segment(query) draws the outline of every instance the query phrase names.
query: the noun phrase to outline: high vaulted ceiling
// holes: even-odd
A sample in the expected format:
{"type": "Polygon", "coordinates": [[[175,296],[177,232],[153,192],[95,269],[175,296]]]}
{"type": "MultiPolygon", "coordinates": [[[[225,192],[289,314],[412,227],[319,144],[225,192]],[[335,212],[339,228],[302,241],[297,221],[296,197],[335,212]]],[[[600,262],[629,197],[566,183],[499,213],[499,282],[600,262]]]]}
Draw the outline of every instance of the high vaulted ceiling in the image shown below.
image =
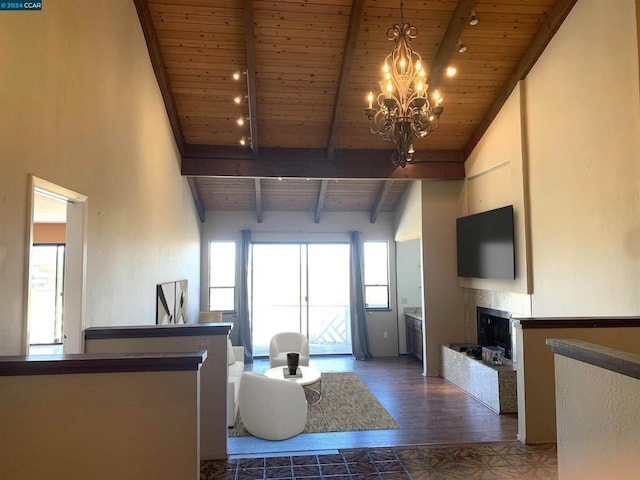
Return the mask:
{"type": "Polygon", "coordinates": [[[363,112],[368,91],[377,89],[382,63],[394,46],[386,37],[387,30],[400,21],[400,0],[134,0],[177,144],[182,157],[182,174],[188,177],[201,218],[204,210],[255,209],[260,222],[264,210],[309,210],[318,222],[321,210],[369,210],[373,222],[379,212],[394,209],[409,179],[463,179],[464,162],[519,80],[524,78],[577,0],[404,0],[404,20],[418,28],[418,35],[411,44],[426,66],[430,91],[438,89],[444,97],[444,110],[438,130],[415,143],[416,161],[405,168],[394,167],[389,159],[393,145],[371,134],[363,112]],[[251,147],[238,145],[240,137],[251,137],[251,147]],[[447,66],[455,66],[457,74],[450,78],[445,75],[447,66]],[[235,71],[244,72],[238,82],[231,77],[235,71]],[[467,46],[466,53],[458,53],[459,41],[467,46]],[[474,11],[479,24],[469,25],[474,11]],[[246,120],[242,128],[235,122],[240,117],[246,120]],[[238,106],[233,99],[239,94],[243,100],[238,106]]]}

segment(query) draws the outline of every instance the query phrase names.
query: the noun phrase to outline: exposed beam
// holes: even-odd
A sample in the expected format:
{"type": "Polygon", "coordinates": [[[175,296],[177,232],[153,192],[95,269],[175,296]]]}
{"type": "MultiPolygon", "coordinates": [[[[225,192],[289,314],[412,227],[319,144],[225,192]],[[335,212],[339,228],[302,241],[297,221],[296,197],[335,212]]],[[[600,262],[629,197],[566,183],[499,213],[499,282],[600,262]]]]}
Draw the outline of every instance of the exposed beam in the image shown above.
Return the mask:
{"type": "Polygon", "coordinates": [[[256,223],[262,223],[262,185],[260,185],[260,179],[256,177],[255,181],[256,189],[256,223]]]}
{"type": "MultiPolygon", "coordinates": [[[[263,148],[258,159],[253,159],[248,152],[239,149],[235,151],[228,149],[223,151],[234,154],[228,156],[204,155],[204,151],[200,151],[198,156],[187,156],[182,158],[182,174],[188,176],[223,176],[330,178],[390,178],[458,180],[464,178],[464,168],[462,151],[420,151],[415,163],[408,164],[404,169],[391,165],[388,151],[372,150],[336,150],[333,160],[327,160],[325,149],[263,148]]],[[[211,148],[210,154],[216,150],[211,148]]]]}
{"type": "MultiPolygon", "coordinates": [[[[253,158],[251,154],[246,148],[238,146],[228,146],[198,145],[192,144],[187,146],[187,150],[184,156],[191,158],[218,159],[222,160],[233,159],[247,160],[253,158]]],[[[271,147],[263,147],[259,158],[263,160],[302,160],[306,159],[315,160],[323,160],[330,163],[326,158],[326,153],[324,149],[316,148],[271,147]]],[[[351,161],[366,161],[371,160],[375,162],[385,160],[391,168],[395,168],[391,163],[391,150],[349,149],[336,149],[335,155],[336,159],[351,161]]],[[[462,150],[418,150],[414,156],[417,162],[463,162],[464,158],[462,150]]]]}
{"type": "Polygon", "coordinates": [[[146,0],[134,0],[134,2],[147,46],[151,62],[165,106],[176,144],[181,155],[184,155],[186,143],[182,129],[180,124],[178,112],[170,89],[168,76],[166,72],[152,18],[148,5],[146,0]]]}
{"type": "MultiPolygon", "coordinates": [[[[152,66],[163,100],[176,145],[182,158],[186,150],[187,146],[180,122],[175,102],[170,90],[169,79],[164,64],[161,53],[151,14],[146,0],[134,0],[134,2],[147,47],[152,66]]],[[[205,210],[199,190],[196,179],[192,178],[188,178],[187,180],[197,213],[200,221],[204,224],[205,218],[205,210]]]]}
{"type": "Polygon", "coordinates": [[[384,181],[379,191],[376,199],[372,208],[370,212],[370,223],[373,224],[376,222],[379,213],[390,191],[393,184],[393,180],[384,181]]]}
{"type": "Polygon", "coordinates": [[[330,130],[327,146],[327,158],[332,159],[335,151],[338,129],[340,122],[340,118],[343,112],[344,101],[347,89],[347,85],[353,62],[354,54],[361,21],[364,8],[364,0],[354,0],[352,4],[349,26],[344,49],[340,76],[335,98],[330,130]]]}
{"type": "Polygon", "coordinates": [[[638,62],[640,66],[640,0],[636,0],[636,10],[637,32],[638,54],[638,62]]]}
{"type": "Polygon", "coordinates": [[[254,29],[253,6],[253,0],[244,0],[244,14],[247,64],[247,81],[248,99],[251,145],[254,159],[259,156],[259,143],[257,113],[256,69],[255,54],[254,29]]]}
{"type": "Polygon", "coordinates": [[[257,223],[262,223],[263,209],[262,205],[261,182],[260,178],[256,178],[255,181],[256,208],[256,217],[257,223]]]}
{"type": "Polygon", "coordinates": [[[328,181],[327,179],[322,179],[321,183],[315,210],[314,219],[314,223],[320,223],[320,213],[323,207],[324,199],[325,201],[326,192],[328,181]]]}
{"type": "Polygon", "coordinates": [[[638,65],[640,65],[640,0],[636,0],[636,23],[637,25],[636,30],[636,34],[638,37],[638,65]]]}
{"type": "Polygon", "coordinates": [[[474,6],[474,0],[459,0],[455,10],[451,17],[448,25],[430,68],[428,75],[428,89],[430,94],[438,88],[440,84],[445,71],[449,64],[452,56],[456,50],[458,41],[464,28],[468,23],[472,11],[474,6]]]}
{"type": "Polygon", "coordinates": [[[192,177],[188,177],[187,180],[192,196],[199,219],[201,223],[205,223],[205,208],[201,197],[196,178],[192,177]]]}
{"type": "Polygon", "coordinates": [[[464,148],[465,158],[469,156],[496,116],[520,80],[524,79],[538,59],[561,25],[575,4],[578,0],[557,0],[549,12],[546,18],[520,59],[510,74],[508,79],[494,101],[490,106],[487,112],[474,131],[464,148]]]}

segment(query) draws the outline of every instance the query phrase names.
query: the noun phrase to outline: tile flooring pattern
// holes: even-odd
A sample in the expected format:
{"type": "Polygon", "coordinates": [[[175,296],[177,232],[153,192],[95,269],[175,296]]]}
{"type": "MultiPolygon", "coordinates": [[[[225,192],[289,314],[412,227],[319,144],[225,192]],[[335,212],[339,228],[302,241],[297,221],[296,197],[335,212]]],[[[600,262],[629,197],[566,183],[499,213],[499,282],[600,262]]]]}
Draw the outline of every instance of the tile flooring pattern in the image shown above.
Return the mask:
{"type": "Polygon", "coordinates": [[[201,463],[201,480],[248,480],[271,479],[336,480],[398,480],[493,479],[557,480],[557,456],[555,444],[528,446],[516,441],[474,444],[463,444],[444,446],[415,446],[384,448],[345,449],[329,454],[240,458],[235,458],[225,461],[207,461],[201,463]]]}

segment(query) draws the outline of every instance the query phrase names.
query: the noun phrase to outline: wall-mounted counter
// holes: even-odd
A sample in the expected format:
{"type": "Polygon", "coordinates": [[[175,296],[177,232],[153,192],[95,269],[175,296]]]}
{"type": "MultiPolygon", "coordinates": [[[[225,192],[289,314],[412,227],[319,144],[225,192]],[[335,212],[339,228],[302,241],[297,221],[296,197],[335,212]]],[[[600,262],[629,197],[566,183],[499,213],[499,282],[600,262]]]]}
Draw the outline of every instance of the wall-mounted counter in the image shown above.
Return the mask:
{"type": "Polygon", "coordinates": [[[200,369],[207,356],[205,351],[183,353],[151,354],[91,354],[0,357],[0,478],[19,480],[46,478],[54,480],[95,480],[148,478],[174,480],[178,478],[199,480],[199,395],[200,369]]]}
{"type": "Polygon", "coordinates": [[[572,339],[548,339],[546,343],[554,353],[556,404],[558,428],[558,477],[562,479],[622,479],[637,478],[640,471],[640,417],[638,413],[638,401],[640,397],[640,355],[572,339]]]}
{"type": "Polygon", "coordinates": [[[526,444],[549,443],[556,442],[557,434],[556,428],[554,359],[551,351],[546,344],[548,338],[562,339],[575,339],[593,343],[633,353],[640,353],[640,317],[528,317],[514,318],[518,371],[518,439],[526,444]]]}
{"type": "Polygon", "coordinates": [[[226,410],[228,381],[227,336],[233,324],[223,322],[174,325],[155,325],[112,327],[90,327],[85,330],[85,351],[93,353],[116,352],[126,353],[137,352],[174,352],[194,350],[206,350],[209,358],[201,370],[200,414],[201,422],[200,428],[201,454],[202,460],[227,459],[227,435],[226,410]]]}

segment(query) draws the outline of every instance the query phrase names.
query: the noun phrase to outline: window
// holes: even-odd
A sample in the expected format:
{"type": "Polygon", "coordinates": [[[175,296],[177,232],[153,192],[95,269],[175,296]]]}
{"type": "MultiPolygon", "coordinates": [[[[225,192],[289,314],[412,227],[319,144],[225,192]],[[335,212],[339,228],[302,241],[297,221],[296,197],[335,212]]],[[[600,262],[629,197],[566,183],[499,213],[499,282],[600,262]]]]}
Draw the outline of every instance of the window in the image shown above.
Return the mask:
{"type": "Polygon", "coordinates": [[[386,242],[364,242],[364,277],[365,299],[365,305],[367,309],[389,309],[389,291],[388,258],[388,246],[386,242]]]}
{"type": "Polygon", "coordinates": [[[236,274],[235,270],[236,262],[236,246],[235,242],[210,242],[209,255],[209,310],[235,311],[235,284],[236,274]]]}

